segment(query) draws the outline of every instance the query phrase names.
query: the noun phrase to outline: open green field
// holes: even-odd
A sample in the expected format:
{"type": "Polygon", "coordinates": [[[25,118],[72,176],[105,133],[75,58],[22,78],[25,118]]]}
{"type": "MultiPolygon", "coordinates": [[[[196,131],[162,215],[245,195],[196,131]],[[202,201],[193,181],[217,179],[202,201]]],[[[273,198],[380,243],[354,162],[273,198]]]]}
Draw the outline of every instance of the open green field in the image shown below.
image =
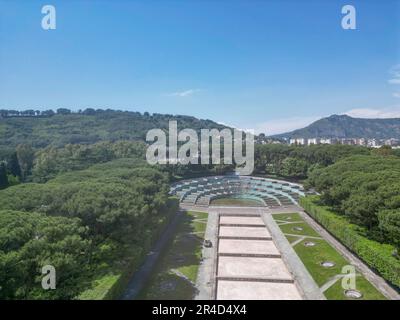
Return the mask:
{"type": "Polygon", "coordinates": [[[211,201],[210,205],[215,206],[242,206],[261,207],[265,205],[260,201],[253,199],[236,198],[232,198],[226,197],[228,198],[222,198],[216,199],[211,201]]]}
{"type": "MultiPolygon", "coordinates": [[[[314,230],[298,213],[289,214],[274,214],[273,217],[288,240],[292,245],[294,249],[319,287],[324,287],[324,294],[328,300],[351,300],[351,298],[346,297],[342,285],[342,268],[350,263],[314,230]],[[326,268],[320,264],[325,261],[334,262],[334,266],[326,268]],[[304,246],[306,242],[313,242],[315,245],[311,247],[304,246]],[[293,230],[294,227],[301,227],[303,230],[293,230]]],[[[386,299],[375,287],[358,272],[356,270],[356,289],[364,295],[361,299],[370,300],[377,300],[386,299]]]]}
{"type": "Polygon", "coordinates": [[[207,213],[190,211],[185,213],[177,228],[174,236],[161,255],[149,280],[145,287],[139,295],[138,299],[177,299],[182,300],[191,299],[195,296],[196,292],[195,284],[201,256],[202,245],[207,222],[207,213]]]}

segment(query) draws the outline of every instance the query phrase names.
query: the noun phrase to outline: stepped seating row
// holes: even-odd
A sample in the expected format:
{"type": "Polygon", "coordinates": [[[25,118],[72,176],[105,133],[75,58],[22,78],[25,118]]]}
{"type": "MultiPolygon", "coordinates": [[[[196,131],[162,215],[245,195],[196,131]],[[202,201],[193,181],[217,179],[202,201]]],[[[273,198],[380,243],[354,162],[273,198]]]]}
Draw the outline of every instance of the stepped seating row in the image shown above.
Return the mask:
{"type": "Polygon", "coordinates": [[[181,181],[171,186],[170,194],[178,196],[183,204],[209,205],[211,200],[218,197],[231,196],[247,196],[259,199],[268,207],[286,206],[296,204],[300,196],[304,196],[304,190],[301,185],[277,180],[256,177],[238,176],[215,176],[181,181]]]}

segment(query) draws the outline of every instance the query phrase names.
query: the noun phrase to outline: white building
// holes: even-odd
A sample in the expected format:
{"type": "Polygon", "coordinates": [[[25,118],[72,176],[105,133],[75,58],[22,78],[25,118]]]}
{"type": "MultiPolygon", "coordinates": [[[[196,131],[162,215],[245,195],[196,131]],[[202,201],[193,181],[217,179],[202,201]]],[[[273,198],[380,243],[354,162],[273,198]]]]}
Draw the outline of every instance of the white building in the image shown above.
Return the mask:
{"type": "Polygon", "coordinates": [[[305,145],[307,144],[307,139],[303,138],[293,138],[295,139],[290,139],[290,144],[305,145]]]}
{"type": "Polygon", "coordinates": [[[308,139],[308,145],[313,145],[311,144],[317,145],[315,144],[320,144],[321,139],[317,138],[310,138],[312,139],[308,139]]]}

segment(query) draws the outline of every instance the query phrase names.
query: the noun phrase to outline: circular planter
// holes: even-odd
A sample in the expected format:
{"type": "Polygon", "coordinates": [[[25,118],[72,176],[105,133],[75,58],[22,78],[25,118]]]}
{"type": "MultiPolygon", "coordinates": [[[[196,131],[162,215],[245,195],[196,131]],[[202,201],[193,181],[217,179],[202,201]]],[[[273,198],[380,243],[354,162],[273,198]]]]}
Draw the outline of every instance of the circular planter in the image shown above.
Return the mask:
{"type": "Polygon", "coordinates": [[[335,266],[335,263],[331,261],[324,261],[320,263],[320,265],[326,268],[330,268],[335,266]]]}
{"type": "Polygon", "coordinates": [[[316,243],[311,241],[306,241],[305,243],[304,241],[304,246],[308,247],[312,247],[316,245],[316,243]]]}
{"type": "Polygon", "coordinates": [[[345,290],[344,293],[346,297],[353,299],[359,299],[363,297],[363,294],[357,290],[356,290],[350,289],[352,290],[345,290]]]}

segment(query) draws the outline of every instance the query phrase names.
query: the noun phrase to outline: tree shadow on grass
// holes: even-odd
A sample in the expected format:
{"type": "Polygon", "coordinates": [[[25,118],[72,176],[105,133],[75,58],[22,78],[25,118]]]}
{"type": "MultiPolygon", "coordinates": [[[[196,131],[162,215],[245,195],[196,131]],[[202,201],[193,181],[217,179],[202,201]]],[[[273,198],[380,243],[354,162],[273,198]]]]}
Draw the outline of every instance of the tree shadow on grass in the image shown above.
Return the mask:
{"type": "Polygon", "coordinates": [[[201,261],[201,253],[203,237],[196,232],[195,223],[201,223],[193,220],[199,219],[192,213],[185,213],[181,221],[177,227],[176,232],[163,251],[145,288],[140,296],[141,299],[193,299],[198,291],[195,285],[197,275],[198,267],[201,261]]]}

